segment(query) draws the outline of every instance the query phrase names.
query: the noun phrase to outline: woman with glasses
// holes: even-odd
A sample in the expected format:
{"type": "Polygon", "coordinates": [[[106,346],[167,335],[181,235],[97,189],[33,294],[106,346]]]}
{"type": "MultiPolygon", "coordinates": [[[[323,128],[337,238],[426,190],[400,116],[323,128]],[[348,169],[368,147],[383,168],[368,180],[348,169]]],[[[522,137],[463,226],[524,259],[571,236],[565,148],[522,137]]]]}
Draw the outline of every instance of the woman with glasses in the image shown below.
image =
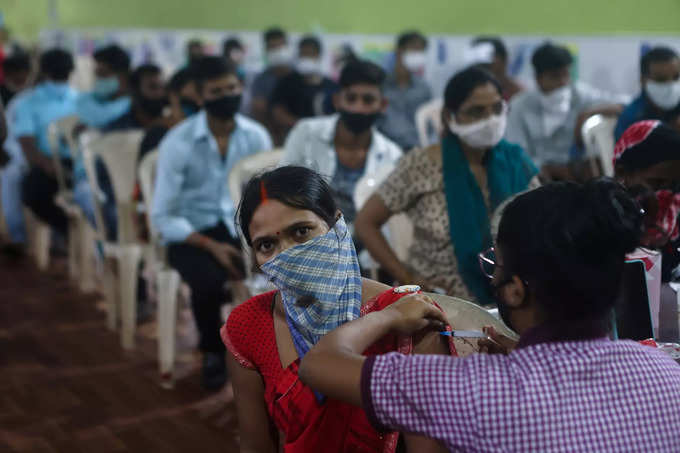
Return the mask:
{"type": "Polygon", "coordinates": [[[508,107],[503,100],[499,84],[490,73],[478,67],[471,67],[456,74],[446,85],[442,119],[448,128],[440,144],[425,149],[412,151],[401,160],[395,170],[366,203],[356,218],[355,231],[372,255],[388,273],[401,283],[418,284],[429,290],[435,290],[484,304],[493,303],[488,283],[479,271],[477,254],[491,246],[492,237],[489,222],[491,214],[505,200],[518,193],[538,186],[537,169],[520,147],[503,141],[508,107]],[[407,263],[399,260],[381,231],[381,226],[393,215],[404,211],[411,219],[414,226],[414,241],[410,249],[407,263]]]}
{"type": "Polygon", "coordinates": [[[520,195],[504,209],[497,236],[495,255],[485,254],[482,260],[506,323],[520,335],[518,344],[487,330],[499,343],[487,339],[487,349],[497,354],[476,354],[463,358],[418,355],[409,357],[394,352],[369,358],[358,355],[363,348],[385,333],[396,332],[408,335],[429,327],[437,329],[445,319],[424,295],[398,301],[384,310],[345,324],[322,338],[302,360],[299,375],[304,383],[334,398],[362,406],[376,427],[420,434],[439,440],[450,452],[680,452],[680,367],[666,353],[632,341],[612,341],[608,339],[614,305],[621,286],[625,256],[638,245],[643,223],[641,208],[620,185],[605,179],[584,184],[556,183],[520,195]]]}

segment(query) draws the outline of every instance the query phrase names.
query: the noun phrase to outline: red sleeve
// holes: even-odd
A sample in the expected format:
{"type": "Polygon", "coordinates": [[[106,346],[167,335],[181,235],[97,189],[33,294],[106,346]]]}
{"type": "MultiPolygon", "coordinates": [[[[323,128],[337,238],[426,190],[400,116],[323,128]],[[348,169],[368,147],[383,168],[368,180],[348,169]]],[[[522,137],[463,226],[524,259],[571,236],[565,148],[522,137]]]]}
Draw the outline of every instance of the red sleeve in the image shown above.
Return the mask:
{"type": "Polygon", "coordinates": [[[252,345],[263,333],[261,325],[269,310],[275,292],[269,292],[252,298],[235,308],[230,314],[225,324],[220,331],[221,337],[226,348],[235,358],[241,366],[250,369],[256,369],[255,361],[252,354],[252,345]]]}
{"type": "MultiPolygon", "coordinates": [[[[362,307],[361,314],[362,316],[373,311],[378,311],[383,309],[394,303],[403,297],[423,292],[419,290],[415,292],[411,291],[402,291],[401,289],[406,287],[396,287],[385,291],[369,301],[362,307]]],[[[412,351],[412,347],[407,346],[405,339],[400,339],[399,343],[398,351],[403,353],[410,354],[412,351]]],[[[447,337],[448,341],[450,355],[456,357],[458,356],[453,337],[447,337]]],[[[452,330],[449,324],[447,325],[445,330],[450,331],[452,330]]],[[[443,313],[443,310],[435,303],[435,304],[443,313]]],[[[413,338],[408,339],[412,343],[413,338]]]]}

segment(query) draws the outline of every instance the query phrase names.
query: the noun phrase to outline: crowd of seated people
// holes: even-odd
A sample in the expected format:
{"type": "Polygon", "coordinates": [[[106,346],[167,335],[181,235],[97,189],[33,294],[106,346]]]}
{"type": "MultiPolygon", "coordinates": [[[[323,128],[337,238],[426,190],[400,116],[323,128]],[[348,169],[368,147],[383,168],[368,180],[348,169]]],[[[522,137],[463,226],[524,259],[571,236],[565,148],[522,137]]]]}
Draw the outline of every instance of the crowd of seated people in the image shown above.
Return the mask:
{"type": "Polygon", "coordinates": [[[117,210],[111,178],[102,162],[96,162],[96,193],[79,157],[62,139],[55,150],[48,139],[50,124],[75,114],[80,124],[73,133],[143,131],[138,162],[149,152],[158,152],[150,221],[167,250],[167,261],[191,290],[191,307],[199,336],[204,388],[215,391],[232,379],[240,425],[242,451],[339,451],[436,451],[479,448],[483,451],[680,451],[680,367],[640,346],[603,343],[625,254],[641,245],[663,252],[663,282],[671,281],[680,260],[680,165],[680,59],[674,50],[657,46],[640,57],[641,94],[626,107],[618,94],[601,92],[572,79],[574,58],[567,48],[548,41],[536,48],[531,59],[537,87],[527,90],[508,74],[508,50],[497,36],[479,36],[470,42],[467,64],[451,75],[442,93],[433,93],[423,76],[427,60],[428,38],[415,29],[399,34],[389,68],[350,54],[344,59],[336,81],[323,72],[321,39],[307,34],[293,47],[284,29],[272,28],[263,33],[266,67],[257,75],[244,72],[245,47],[235,36],[225,40],[218,55],[208,55],[200,40],[187,43],[186,63],[169,75],[151,61],[134,67],[126,50],[114,43],[94,51],[94,84],[90,92],[79,92],[68,83],[74,67],[73,55],[62,49],[45,49],[36,67],[23,53],[8,57],[0,89],[7,129],[1,160],[2,210],[14,254],[27,243],[25,207],[63,239],[68,237],[68,215],[55,198],[59,190],[55,163],[61,163],[74,202],[94,226],[94,201],[98,196],[111,240],[116,240],[117,210]],[[458,359],[453,342],[422,328],[450,329],[450,322],[421,290],[458,297],[485,307],[498,307],[504,321],[520,335],[518,344],[491,331],[484,350],[503,354],[458,359]],[[580,136],[584,122],[594,114],[616,118],[615,181],[592,181],[603,173],[596,157],[588,154],[580,136]],[[237,306],[225,325],[220,308],[230,300],[229,282],[244,280],[251,265],[277,288],[237,306]],[[281,146],[282,156],[277,169],[263,169],[243,187],[243,196],[231,193],[229,177],[240,161],[281,146]],[[444,100],[440,115],[443,131],[434,145],[421,147],[414,119],[419,108],[437,98],[444,100]],[[406,259],[400,259],[385,225],[396,214],[405,214],[414,228],[406,259]],[[667,422],[659,432],[617,410],[615,401],[667,422]],[[357,254],[365,248],[381,269],[381,282],[363,278],[357,254]],[[359,210],[355,193],[368,177],[373,191],[359,210]],[[570,423],[557,408],[563,404],[583,435],[570,437],[570,423]],[[609,420],[605,438],[588,428],[603,416],[609,420]],[[588,388],[614,397],[612,404],[593,400],[588,388]],[[480,270],[479,255],[495,266],[491,275],[480,270]],[[460,392],[456,382],[471,382],[474,390],[460,392]],[[640,387],[635,369],[644,369],[646,382],[640,387]],[[507,425],[501,430],[488,420],[497,418],[507,425]],[[404,358],[413,352],[431,355],[425,358],[404,358]],[[614,375],[608,369],[617,360],[622,365],[614,375]],[[490,408],[484,397],[502,402],[490,408]],[[553,438],[539,428],[553,426],[553,438]],[[658,390],[657,396],[643,390],[646,385],[658,390]],[[466,419],[464,408],[478,415],[466,419]]]}

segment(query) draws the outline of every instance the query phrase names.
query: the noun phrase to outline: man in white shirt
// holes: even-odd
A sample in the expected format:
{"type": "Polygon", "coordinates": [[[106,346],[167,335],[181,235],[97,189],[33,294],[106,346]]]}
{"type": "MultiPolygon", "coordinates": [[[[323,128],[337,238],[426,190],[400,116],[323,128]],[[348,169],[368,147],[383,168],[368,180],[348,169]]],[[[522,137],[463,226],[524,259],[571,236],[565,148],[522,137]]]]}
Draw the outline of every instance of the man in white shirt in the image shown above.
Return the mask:
{"type": "Polygon", "coordinates": [[[541,176],[544,181],[559,180],[586,180],[596,175],[591,170],[591,161],[585,155],[581,141],[581,127],[588,117],[597,114],[616,116],[621,112],[623,106],[617,100],[615,96],[600,92],[582,83],[573,83],[570,74],[573,58],[567,48],[548,43],[544,43],[532,55],[532,63],[538,88],[524,92],[514,97],[510,105],[506,135],[506,139],[510,142],[519,144],[529,155],[541,170],[541,176]]]}
{"type": "Polygon", "coordinates": [[[380,114],[384,112],[388,102],[382,92],[385,76],[384,70],[369,61],[354,60],[347,64],[343,70],[339,80],[340,90],[334,97],[334,104],[339,113],[334,115],[302,120],[292,129],[286,141],[282,165],[299,165],[315,170],[327,179],[333,189],[337,204],[342,211],[347,222],[353,223],[356,213],[353,196],[356,184],[363,174],[375,174],[380,167],[395,165],[402,155],[402,150],[394,143],[373,127],[380,114]]]}

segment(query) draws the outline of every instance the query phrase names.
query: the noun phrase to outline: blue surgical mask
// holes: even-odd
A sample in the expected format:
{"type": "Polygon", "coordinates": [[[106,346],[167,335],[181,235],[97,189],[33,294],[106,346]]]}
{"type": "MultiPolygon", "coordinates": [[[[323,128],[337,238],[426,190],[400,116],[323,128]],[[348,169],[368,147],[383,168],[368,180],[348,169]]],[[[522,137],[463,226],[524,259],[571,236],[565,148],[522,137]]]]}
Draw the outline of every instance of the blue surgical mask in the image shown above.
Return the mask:
{"type": "Polygon", "coordinates": [[[105,78],[99,78],[95,81],[93,89],[93,94],[98,98],[103,100],[109,98],[118,92],[120,86],[118,78],[114,76],[112,76],[105,78]]]}

